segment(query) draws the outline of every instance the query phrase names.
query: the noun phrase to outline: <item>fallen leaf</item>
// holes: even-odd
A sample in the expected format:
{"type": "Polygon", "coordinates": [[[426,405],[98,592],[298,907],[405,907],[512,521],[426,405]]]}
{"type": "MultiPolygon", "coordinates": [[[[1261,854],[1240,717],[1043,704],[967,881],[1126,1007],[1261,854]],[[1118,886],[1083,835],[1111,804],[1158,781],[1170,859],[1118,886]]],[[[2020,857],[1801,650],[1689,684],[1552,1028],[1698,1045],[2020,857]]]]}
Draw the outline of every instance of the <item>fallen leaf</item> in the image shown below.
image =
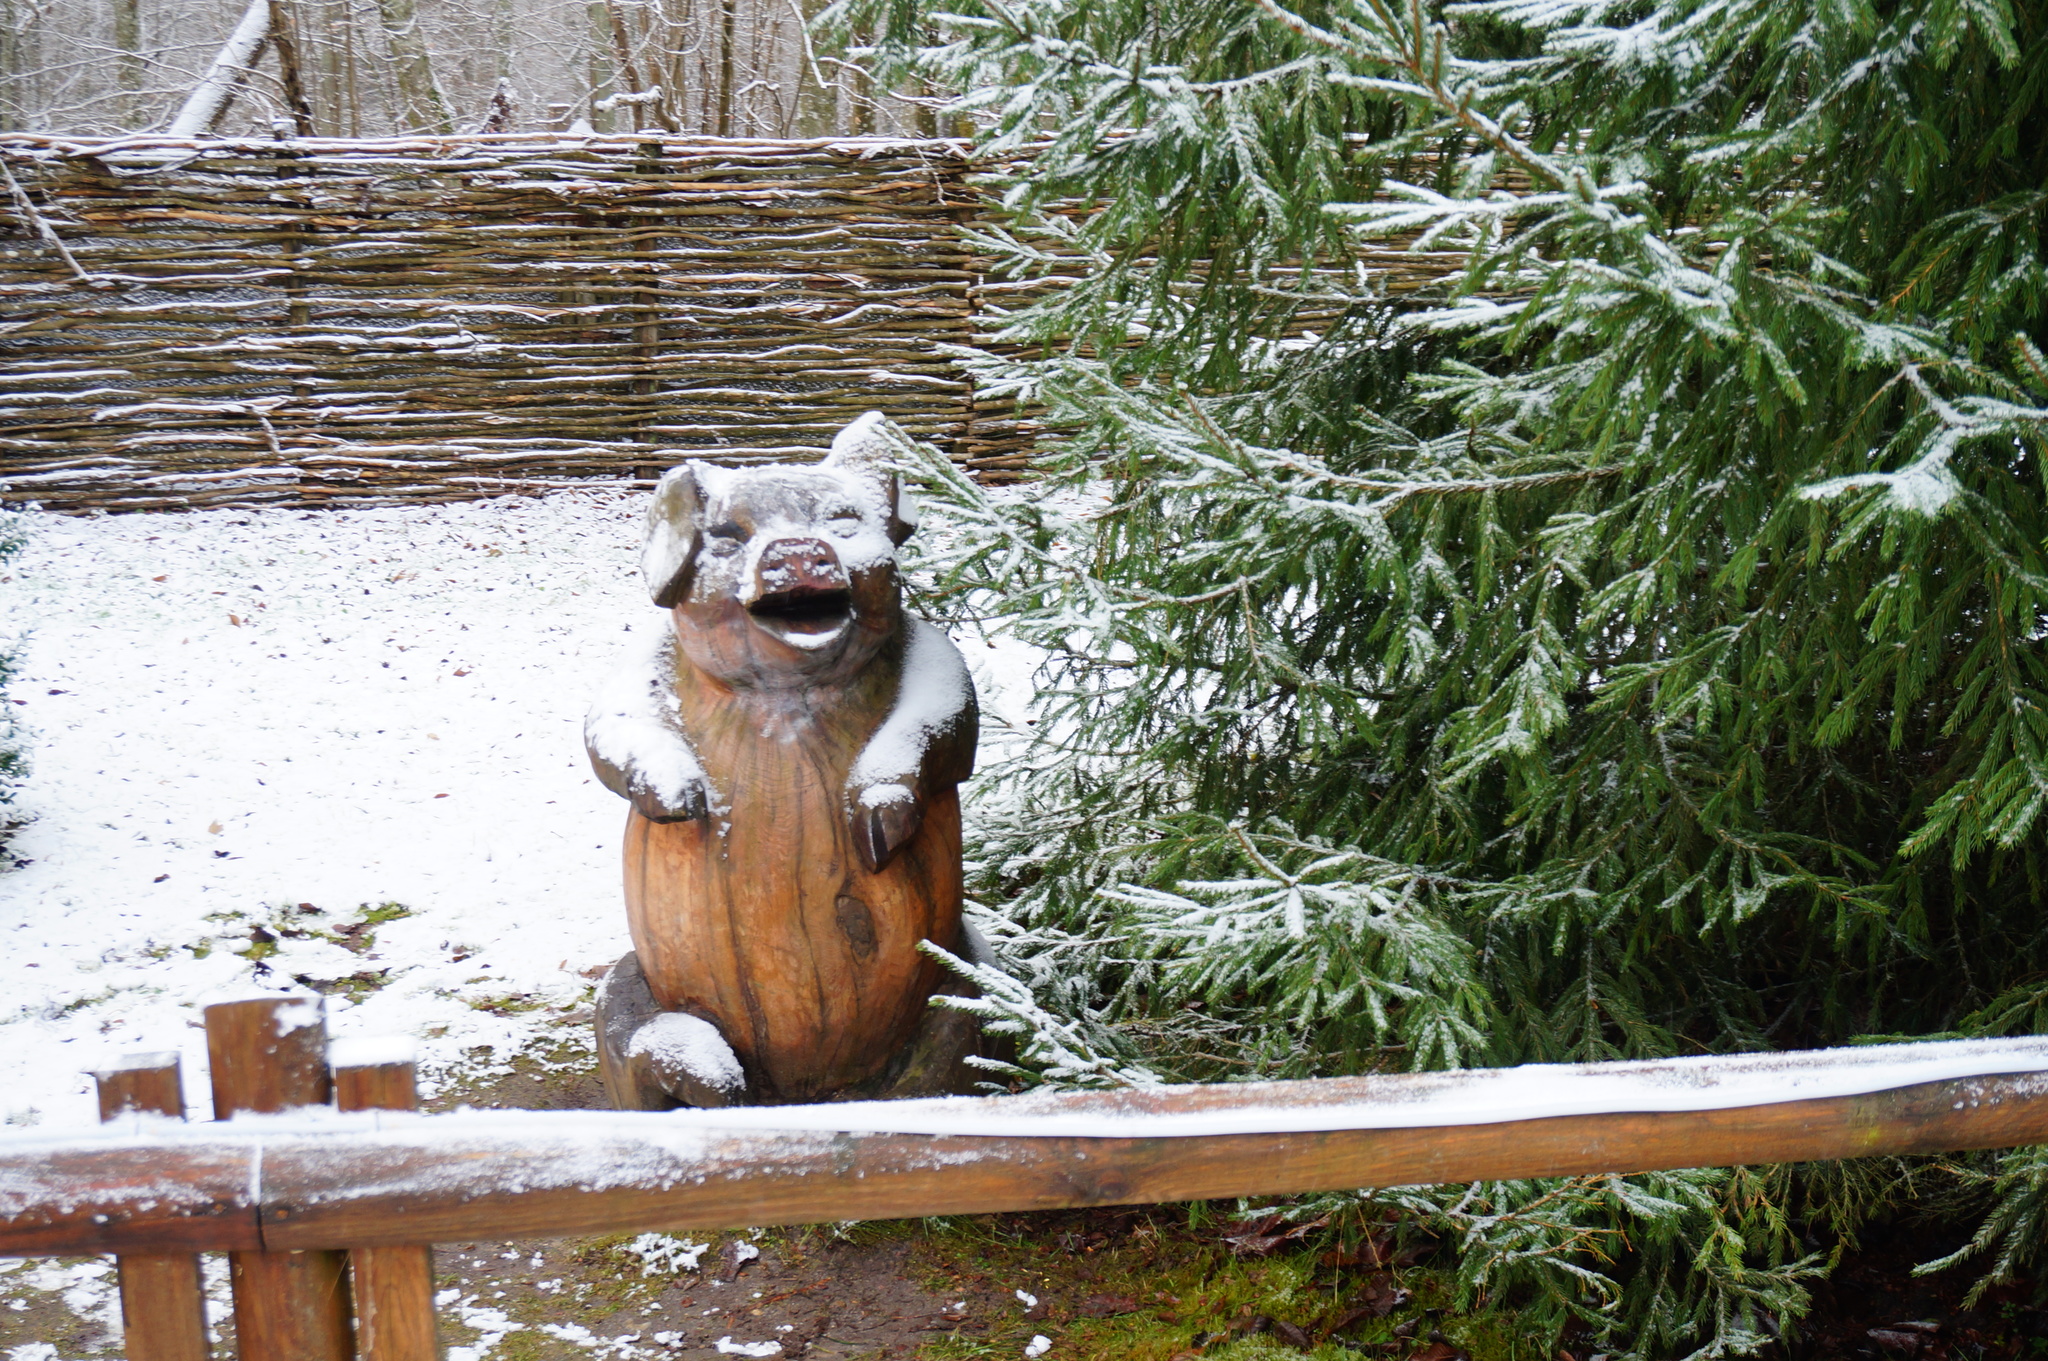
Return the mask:
{"type": "Polygon", "coordinates": [[[760,1250],[750,1243],[730,1239],[723,1247],[720,1256],[727,1280],[735,1280],[747,1263],[760,1257],[760,1250]]]}
{"type": "Polygon", "coordinates": [[[1342,1332],[1365,1320],[1384,1318],[1393,1311],[1409,1303],[1412,1297],[1409,1291],[1398,1287],[1388,1277],[1380,1276],[1363,1292],[1352,1301],[1352,1306],[1326,1328],[1331,1333],[1342,1332]]]}
{"type": "Polygon", "coordinates": [[[1346,1321],[1333,1326],[1340,1329],[1367,1317],[1382,1319],[1411,1300],[1410,1292],[1397,1286],[1384,1274],[1373,1279],[1370,1285],[1353,1301],[1353,1308],[1346,1316],[1346,1321]]]}
{"type": "Polygon", "coordinates": [[[243,620],[231,612],[228,617],[229,621],[233,626],[240,627],[243,625],[243,620]]]}
{"type": "Polygon", "coordinates": [[[1410,1355],[1407,1361],[1466,1361],[1465,1354],[1455,1347],[1445,1342],[1433,1342],[1410,1355]]]}
{"type": "Polygon", "coordinates": [[[1136,1298],[1110,1294],[1097,1294],[1087,1298],[1076,1311],[1078,1316],[1088,1318],[1103,1318],[1138,1312],[1144,1307],[1136,1298]]]}
{"type": "Polygon", "coordinates": [[[454,671],[452,674],[457,677],[461,677],[470,674],[470,668],[462,668],[454,671]]]}
{"type": "Polygon", "coordinates": [[[208,829],[209,833],[216,834],[220,834],[224,829],[223,824],[217,820],[209,824],[208,829]]]}
{"type": "Polygon", "coordinates": [[[1309,1351],[1315,1346],[1306,1331],[1297,1325],[1283,1320],[1275,1320],[1271,1327],[1271,1334],[1298,1350],[1309,1351]]]}
{"type": "Polygon", "coordinates": [[[1268,1256],[1285,1244],[1299,1240],[1327,1226],[1330,1218],[1325,1216],[1310,1221],[1292,1222],[1279,1215],[1269,1215],[1253,1221],[1239,1221],[1242,1226],[1238,1233],[1224,1235],[1222,1240],[1234,1254],[1243,1257],[1268,1256]]]}
{"type": "Polygon", "coordinates": [[[152,881],[154,883],[161,883],[167,881],[170,876],[166,873],[155,877],[152,881]]]}
{"type": "Polygon", "coordinates": [[[167,574],[165,575],[161,575],[151,578],[152,581],[159,583],[167,581],[167,574]]]}
{"type": "Polygon", "coordinates": [[[436,799],[440,799],[449,797],[448,793],[438,793],[432,797],[436,799]]]}

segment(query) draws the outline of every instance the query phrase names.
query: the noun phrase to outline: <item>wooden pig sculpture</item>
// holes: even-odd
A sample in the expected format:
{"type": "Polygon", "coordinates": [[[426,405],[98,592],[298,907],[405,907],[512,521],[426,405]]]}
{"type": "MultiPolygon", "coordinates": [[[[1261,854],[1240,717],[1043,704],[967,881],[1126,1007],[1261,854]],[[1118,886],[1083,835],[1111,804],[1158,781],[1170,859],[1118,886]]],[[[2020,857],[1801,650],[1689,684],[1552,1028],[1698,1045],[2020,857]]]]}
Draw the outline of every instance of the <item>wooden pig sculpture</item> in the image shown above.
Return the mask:
{"type": "Polygon", "coordinates": [[[845,429],[821,465],[727,469],[688,462],[661,477],[647,517],[641,568],[655,604],[671,610],[671,627],[603,694],[586,723],[587,749],[602,783],[631,803],[623,860],[632,952],[607,975],[598,1006],[599,1052],[609,1095],[624,1110],[918,1094],[958,1087],[975,1029],[965,1015],[926,1006],[943,975],[918,942],[962,950],[959,784],[972,771],[978,728],[975,694],[961,655],[937,628],[903,613],[894,551],[915,529],[915,514],[888,461],[906,439],[877,413],[845,429]]]}

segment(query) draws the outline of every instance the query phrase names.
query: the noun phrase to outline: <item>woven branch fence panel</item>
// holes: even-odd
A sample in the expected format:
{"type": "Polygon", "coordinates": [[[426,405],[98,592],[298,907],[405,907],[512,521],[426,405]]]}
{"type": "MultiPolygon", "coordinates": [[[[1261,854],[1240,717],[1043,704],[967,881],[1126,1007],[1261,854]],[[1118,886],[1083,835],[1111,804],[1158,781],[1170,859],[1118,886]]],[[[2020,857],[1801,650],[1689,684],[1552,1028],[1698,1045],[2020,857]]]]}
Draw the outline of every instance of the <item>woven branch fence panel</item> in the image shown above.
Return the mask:
{"type": "Polygon", "coordinates": [[[643,134],[594,140],[515,135],[373,141],[87,140],[0,134],[0,363],[0,497],[62,511],[404,503],[536,491],[603,477],[643,480],[686,456],[738,463],[815,457],[850,417],[878,407],[973,470],[997,475],[1022,469],[1036,428],[1003,403],[984,403],[939,347],[975,341],[982,275],[959,229],[978,212],[963,144],[891,140],[715,141],[643,134]]]}

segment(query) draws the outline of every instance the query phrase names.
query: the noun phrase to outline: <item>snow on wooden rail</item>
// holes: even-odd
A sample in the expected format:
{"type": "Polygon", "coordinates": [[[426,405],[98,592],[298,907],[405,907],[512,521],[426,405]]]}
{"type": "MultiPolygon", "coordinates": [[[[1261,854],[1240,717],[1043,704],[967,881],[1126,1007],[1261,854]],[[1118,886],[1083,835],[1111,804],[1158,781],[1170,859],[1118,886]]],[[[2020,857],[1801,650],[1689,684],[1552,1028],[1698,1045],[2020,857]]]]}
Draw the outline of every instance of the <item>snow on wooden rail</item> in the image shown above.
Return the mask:
{"type": "Polygon", "coordinates": [[[2048,1142],[2048,1037],[1885,1046],[1794,1054],[981,1098],[633,1114],[585,1112],[340,1113],[310,1109],[189,1126],[155,1117],[122,1116],[90,1135],[0,1137],[0,1254],[293,1250],[673,1228],[702,1228],[1292,1193],[1339,1188],[1948,1151],[2048,1142]]]}
{"type": "Polygon", "coordinates": [[[587,477],[646,476],[689,455],[740,463],[815,455],[850,417],[877,407],[981,473],[1021,469],[1034,430],[1003,403],[983,401],[939,346],[975,340],[983,278],[958,226],[977,211],[963,143],[872,138],[805,141],[717,140],[646,133],[609,137],[516,134],[347,141],[139,137],[91,139],[0,133],[0,339],[0,497],[63,510],[387,504],[533,491],[587,477]]]}

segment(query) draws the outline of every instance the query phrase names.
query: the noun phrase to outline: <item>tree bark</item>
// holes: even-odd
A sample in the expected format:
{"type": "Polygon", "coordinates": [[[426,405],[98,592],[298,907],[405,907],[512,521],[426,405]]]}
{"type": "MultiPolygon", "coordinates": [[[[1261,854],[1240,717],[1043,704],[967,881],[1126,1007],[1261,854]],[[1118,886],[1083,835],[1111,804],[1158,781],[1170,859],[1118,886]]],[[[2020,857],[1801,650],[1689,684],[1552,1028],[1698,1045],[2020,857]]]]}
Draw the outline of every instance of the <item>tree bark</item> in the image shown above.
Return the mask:
{"type": "Polygon", "coordinates": [[[598,132],[611,132],[616,127],[612,105],[599,106],[618,91],[609,8],[602,0],[590,0],[586,7],[586,44],[589,93],[587,117],[592,129],[598,132]]]}
{"type": "Polygon", "coordinates": [[[735,53],[738,0],[720,0],[720,75],[716,135],[720,137],[729,137],[733,135],[735,88],[735,53]]]}
{"type": "Polygon", "coordinates": [[[192,137],[210,134],[226,111],[269,39],[271,27],[271,0],[251,0],[240,21],[166,130],[170,136],[192,137]]]}
{"type": "Polygon", "coordinates": [[[824,0],[788,0],[797,24],[795,36],[800,67],[795,104],[794,135],[800,137],[828,136],[837,131],[838,91],[834,81],[827,77],[817,60],[809,26],[826,7],[824,0]]]}
{"type": "Polygon", "coordinates": [[[299,32],[296,13],[288,0],[269,0],[271,44],[277,53],[285,101],[298,137],[311,137],[317,135],[312,108],[306,91],[300,53],[299,32]]]}
{"type": "Polygon", "coordinates": [[[446,134],[455,131],[446,100],[434,77],[430,55],[420,30],[416,0],[378,0],[378,14],[391,48],[400,109],[405,130],[446,134]]]}
{"type": "Polygon", "coordinates": [[[144,116],[138,96],[143,84],[144,61],[142,51],[140,0],[114,0],[112,10],[114,46],[117,50],[117,83],[122,95],[119,106],[122,123],[129,130],[138,130],[144,116]]]}

